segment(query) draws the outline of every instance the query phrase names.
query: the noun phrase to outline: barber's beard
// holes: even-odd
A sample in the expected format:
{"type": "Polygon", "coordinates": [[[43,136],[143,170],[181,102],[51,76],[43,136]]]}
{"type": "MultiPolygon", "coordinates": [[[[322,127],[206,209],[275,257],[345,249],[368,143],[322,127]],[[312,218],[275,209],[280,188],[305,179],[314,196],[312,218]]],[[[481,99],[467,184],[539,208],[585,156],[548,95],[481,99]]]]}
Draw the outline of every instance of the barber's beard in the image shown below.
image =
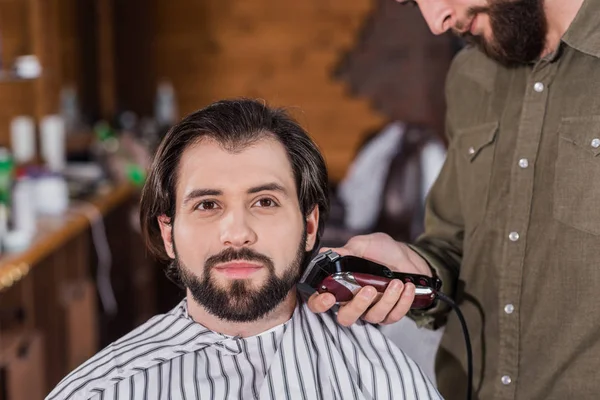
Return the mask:
{"type": "Polygon", "coordinates": [[[179,271],[179,275],[183,284],[191,293],[194,300],[211,314],[225,321],[240,322],[252,322],[264,317],[279,306],[285,299],[297,283],[300,277],[305,255],[306,232],[305,232],[297,250],[294,260],[289,264],[281,278],[276,275],[274,264],[270,258],[247,248],[235,249],[229,248],[216,255],[209,257],[205,263],[202,277],[195,276],[181,261],[175,250],[176,257],[174,261],[179,271]],[[242,279],[233,280],[227,289],[215,282],[212,274],[213,266],[230,261],[241,260],[258,262],[267,268],[268,277],[261,287],[253,288],[251,283],[242,279]]]}
{"type": "Polygon", "coordinates": [[[547,22],[544,9],[544,0],[489,0],[489,6],[473,8],[469,11],[469,20],[479,13],[488,14],[491,26],[492,37],[489,41],[481,36],[474,36],[469,33],[462,36],[468,41],[476,45],[491,58],[509,67],[528,64],[537,61],[545,49],[547,30],[547,22]]]}

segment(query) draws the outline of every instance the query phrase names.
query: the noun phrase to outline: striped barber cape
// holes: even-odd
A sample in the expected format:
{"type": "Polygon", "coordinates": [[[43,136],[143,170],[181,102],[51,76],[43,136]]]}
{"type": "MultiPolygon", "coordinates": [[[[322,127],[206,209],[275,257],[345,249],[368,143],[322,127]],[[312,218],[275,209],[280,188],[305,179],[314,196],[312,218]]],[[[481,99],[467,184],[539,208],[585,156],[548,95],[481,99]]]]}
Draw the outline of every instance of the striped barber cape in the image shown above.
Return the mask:
{"type": "Polygon", "coordinates": [[[291,319],[285,323],[255,336],[245,338],[226,336],[207,329],[188,316],[186,299],[166,315],[158,315],[107,347],[64,378],[45,400],[174,399],[247,399],[274,400],[285,399],[362,400],[441,399],[440,395],[418,366],[401,351],[374,326],[360,321],[348,328],[337,324],[334,312],[315,314],[310,311],[299,293],[299,301],[291,319]]]}

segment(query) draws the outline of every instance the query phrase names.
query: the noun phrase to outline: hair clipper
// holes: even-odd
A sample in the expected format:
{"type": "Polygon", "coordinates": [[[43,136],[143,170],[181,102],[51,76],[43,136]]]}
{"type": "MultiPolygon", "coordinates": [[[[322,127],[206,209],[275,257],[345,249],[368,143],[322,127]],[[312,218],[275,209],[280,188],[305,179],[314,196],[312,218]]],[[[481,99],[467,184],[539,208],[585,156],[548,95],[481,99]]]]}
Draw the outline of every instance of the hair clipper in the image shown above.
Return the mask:
{"type": "Polygon", "coordinates": [[[416,286],[415,295],[411,309],[425,309],[431,307],[442,282],[437,278],[431,278],[423,275],[394,272],[382,265],[359,257],[351,256],[342,256],[329,250],[316,256],[308,265],[299,283],[309,286],[320,293],[332,293],[338,303],[351,300],[360,289],[365,286],[373,286],[381,295],[393,279],[398,279],[405,283],[412,283],[416,286]]]}

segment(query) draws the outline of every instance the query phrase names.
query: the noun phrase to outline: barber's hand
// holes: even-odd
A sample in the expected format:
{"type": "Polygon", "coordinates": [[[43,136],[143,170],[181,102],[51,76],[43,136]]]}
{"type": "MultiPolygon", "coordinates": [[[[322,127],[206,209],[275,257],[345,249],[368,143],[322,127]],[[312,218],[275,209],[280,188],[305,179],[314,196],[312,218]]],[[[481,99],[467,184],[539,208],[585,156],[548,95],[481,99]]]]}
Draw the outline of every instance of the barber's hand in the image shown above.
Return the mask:
{"type": "MultiPolygon", "coordinates": [[[[377,292],[373,286],[365,286],[356,294],[352,300],[339,307],[338,314],[338,321],[341,325],[350,326],[360,318],[374,324],[389,324],[397,322],[407,314],[413,301],[416,287],[410,283],[405,284],[396,278],[388,286],[386,290],[379,300],[376,300],[377,292]]],[[[393,240],[389,235],[381,233],[357,236],[350,239],[344,247],[331,249],[342,256],[351,255],[364,258],[386,266],[396,272],[419,274],[431,277],[432,273],[424,259],[406,245],[393,240]]],[[[330,293],[314,293],[308,300],[309,309],[316,313],[326,312],[335,304],[335,296],[330,293]]],[[[328,250],[324,247],[321,252],[328,250]]]]}

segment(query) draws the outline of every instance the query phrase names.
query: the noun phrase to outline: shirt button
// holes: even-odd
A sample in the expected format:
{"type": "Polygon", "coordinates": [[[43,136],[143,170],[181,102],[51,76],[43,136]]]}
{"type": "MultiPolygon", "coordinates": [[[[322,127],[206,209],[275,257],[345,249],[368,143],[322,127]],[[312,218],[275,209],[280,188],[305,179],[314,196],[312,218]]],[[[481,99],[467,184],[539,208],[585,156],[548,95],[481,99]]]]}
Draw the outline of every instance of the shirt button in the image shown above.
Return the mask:
{"type": "Polygon", "coordinates": [[[541,82],[536,82],[534,85],[534,90],[539,93],[543,92],[544,88],[544,84],[541,82]]]}
{"type": "Polygon", "coordinates": [[[524,158],[519,160],[519,166],[524,169],[525,168],[527,168],[529,164],[527,159],[524,158]]]}
{"type": "Polygon", "coordinates": [[[473,147],[469,147],[468,152],[469,155],[473,155],[475,152],[475,148],[473,147]]]}
{"type": "Polygon", "coordinates": [[[512,314],[514,310],[514,306],[511,304],[507,304],[504,308],[505,313],[508,314],[512,314]]]}
{"type": "Polygon", "coordinates": [[[509,385],[512,381],[510,377],[511,376],[506,375],[504,376],[502,376],[501,380],[502,384],[507,385],[509,385]]]}
{"type": "Polygon", "coordinates": [[[599,148],[600,146],[600,138],[594,138],[591,142],[591,146],[594,148],[599,148]]]}
{"type": "Polygon", "coordinates": [[[514,242],[518,240],[519,238],[519,234],[516,232],[511,232],[509,235],[509,239],[514,242]]]}

